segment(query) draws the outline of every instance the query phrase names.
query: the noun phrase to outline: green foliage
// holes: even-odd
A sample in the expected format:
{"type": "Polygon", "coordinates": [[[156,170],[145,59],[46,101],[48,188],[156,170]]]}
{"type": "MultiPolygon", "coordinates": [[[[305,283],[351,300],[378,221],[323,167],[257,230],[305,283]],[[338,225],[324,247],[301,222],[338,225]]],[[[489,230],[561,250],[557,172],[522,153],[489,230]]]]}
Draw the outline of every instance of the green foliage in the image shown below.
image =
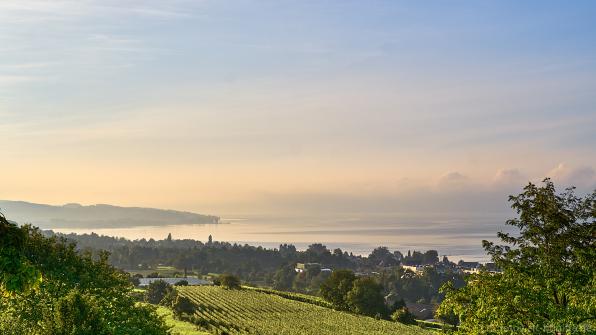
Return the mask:
{"type": "Polygon", "coordinates": [[[0,293],[9,294],[26,291],[33,288],[37,288],[42,280],[41,274],[29,261],[25,256],[25,251],[26,231],[18,228],[15,224],[11,223],[0,213],[0,293]]]}
{"type": "Polygon", "coordinates": [[[288,290],[292,288],[293,281],[296,276],[296,272],[293,266],[289,265],[282,267],[276,271],[273,277],[273,288],[280,290],[288,290]]]}
{"type": "Polygon", "coordinates": [[[138,287],[140,284],[140,278],[142,278],[142,275],[136,274],[129,276],[129,280],[133,286],[138,287]]]}
{"type": "Polygon", "coordinates": [[[360,278],[354,281],[352,289],[346,294],[346,301],[351,310],[356,313],[369,316],[386,317],[387,311],[383,295],[382,296],[383,287],[372,278],[360,278]]]}
{"type": "Polygon", "coordinates": [[[333,304],[336,309],[349,310],[350,308],[346,300],[347,295],[350,290],[352,290],[353,284],[356,278],[353,272],[349,270],[337,270],[332,273],[327,280],[323,282],[320,288],[320,293],[322,297],[333,304]]]}
{"type": "Polygon", "coordinates": [[[155,280],[150,283],[147,288],[146,295],[146,301],[152,304],[160,304],[164,298],[170,294],[173,290],[170,284],[162,280],[155,280]]]}
{"type": "Polygon", "coordinates": [[[55,309],[52,317],[48,320],[53,334],[58,335],[67,335],[71,334],[84,335],[96,335],[109,334],[109,330],[106,326],[102,319],[102,313],[97,307],[98,303],[92,295],[82,293],[75,289],[68,294],[57,301],[55,305],[55,309]]]}
{"type": "Polygon", "coordinates": [[[405,324],[417,324],[417,322],[413,314],[411,314],[407,308],[408,307],[400,307],[392,313],[391,318],[394,321],[399,322],[405,324]]]}
{"type": "Polygon", "coordinates": [[[129,294],[132,288],[127,275],[109,265],[107,261],[109,255],[102,253],[95,259],[88,253],[78,253],[74,244],[67,243],[62,239],[44,237],[38,229],[28,226],[18,227],[9,223],[2,217],[0,224],[2,244],[2,263],[1,276],[4,298],[0,300],[0,334],[20,334],[43,335],[58,334],[163,335],[167,334],[167,328],[151,307],[135,307],[135,301],[129,294]],[[14,256],[13,261],[17,266],[6,266],[4,259],[7,255],[14,256]],[[13,271],[24,267],[32,270],[24,271],[13,271]]]}
{"type": "Polygon", "coordinates": [[[180,315],[184,314],[193,315],[196,310],[196,305],[188,297],[177,295],[172,307],[176,315],[180,315]]]}
{"type": "Polygon", "coordinates": [[[466,286],[458,290],[447,284],[443,289],[447,294],[438,311],[438,316],[456,314],[461,321],[458,332],[462,334],[570,334],[587,334],[596,331],[596,275],[594,269],[596,262],[596,191],[582,199],[575,195],[572,188],[558,195],[552,182],[546,179],[541,187],[530,183],[519,196],[511,196],[510,200],[519,217],[506,222],[520,230],[516,235],[501,233],[497,234],[506,245],[497,245],[486,241],[482,243],[499,268],[503,270],[502,274],[481,273],[470,277],[466,286]]]}
{"type": "Polygon", "coordinates": [[[173,285],[178,286],[188,286],[189,284],[187,280],[180,280],[178,281],[173,285]]]}
{"type": "Polygon", "coordinates": [[[352,311],[356,313],[374,317],[386,318],[388,313],[382,293],[384,287],[372,278],[356,278],[353,272],[348,270],[339,270],[333,272],[322,284],[320,290],[321,296],[332,304],[336,309],[352,311]]]}
{"type": "Polygon", "coordinates": [[[233,275],[229,274],[223,274],[219,276],[219,282],[222,287],[229,289],[240,289],[241,287],[241,283],[239,278],[233,275]]]}
{"type": "Polygon", "coordinates": [[[431,333],[416,326],[407,326],[402,324],[339,311],[302,302],[286,299],[278,295],[249,289],[239,290],[229,290],[211,286],[190,286],[177,288],[179,295],[189,297],[198,307],[191,321],[214,334],[228,333],[233,335],[240,334],[283,335],[360,335],[364,334],[373,335],[383,335],[390,334],[411,335],[415,334],[424,335],[431,333]]]}
{"type": "Polygon", "coordinates": [[[162,316],[166,324],[171,327],[170,331],[171,335],[208,335],[209,333],[198,330],[198,326],[190,322],[192,317],[186,316],[181,317],[183,318],[176,317],[175,319],[173,311],[166,307],[162,306],[157,306],[157,313],[162,316]]]}
{"type": "Polygon", "coordinates": [[[247,289],[253,290],[259,292],[276,295],[288,299],[303,302],[319,306],[328,308],[332,308],[333,306],[331,303],[325,300],[320,297],[316,296],[293,292],[288,292],[276,290],[266,288],[244,287],[247,289]]]}

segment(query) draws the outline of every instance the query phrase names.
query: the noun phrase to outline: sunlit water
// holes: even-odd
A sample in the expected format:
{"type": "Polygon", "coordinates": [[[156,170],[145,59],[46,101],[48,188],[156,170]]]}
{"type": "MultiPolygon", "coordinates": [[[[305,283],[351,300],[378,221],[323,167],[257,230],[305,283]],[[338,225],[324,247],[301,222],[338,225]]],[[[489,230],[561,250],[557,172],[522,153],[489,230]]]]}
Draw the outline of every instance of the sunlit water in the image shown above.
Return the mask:
{"type": "Polygon", "coordinates": [[[322,243],[331,249],[337,248],[360,255],[368,255],[375,247],[382,246],[405,253],[409,250],[422,250],[435,249],[442,255],[447,255],[452,261],[465,260],[489,261],[489,257],[485,253],[481,244],[482,239],[495,240],[497,232],[506,228],[504,224],[506,216],[502,214],[450,215],[430,215],[423,217],[411,215],[342,215],[309,217],[235,216],[223,217],[220,224],[155,226],[123,228],[87,229],[53,229],[58,232],[94,233],[131,239],[164,239],[170,232],[174,239],[193,239],[206,241],[211,234],[214,240],[256,245],[270,248],[277,247],[282,243],[291,243],[301,250],[313,243],[322,243]]]}

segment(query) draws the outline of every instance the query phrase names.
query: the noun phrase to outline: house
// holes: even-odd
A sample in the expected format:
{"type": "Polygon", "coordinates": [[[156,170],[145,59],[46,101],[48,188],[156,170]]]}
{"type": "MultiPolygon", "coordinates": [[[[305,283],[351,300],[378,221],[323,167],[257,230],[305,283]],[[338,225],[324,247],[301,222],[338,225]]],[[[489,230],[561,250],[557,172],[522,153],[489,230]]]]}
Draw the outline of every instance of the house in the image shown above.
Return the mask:
{"type": "Polygon", "coordinates": [[[433,318],[434,315],[438,306],[433,304],[428,304],[416,303],[406,302],[406,306],[411,313],[416,317],[416,319],[424,320],[428,319],[433,318]]]}
{"type": "Polygon", "coordinates": [[[299,273],[305,272],[305,271],[318,269],[322,271],[320,263],[297,263],[295,269],[296,272],[299,273]]]}
{"type": "Polygon", "coordinates": [[[483,267],[484,270],[490,273],[500,273],[503,271],[497,267],[495,263],[488,262],[490,263],[485,263],[483,267]]]}
{"type": "Polygon", "coordinates": [[[470,274],[479,273],[480,269],[480,263],[478,262],[466,262],[462,260],[460,260],[457,266],[462,272],[470,274]]]}
{"type": "Polygon", "coordinates": [[[425,266],[421,265],[402,265],[402,268],[406,270],[409,270],[417,274],[423,273],[425,266]]]}

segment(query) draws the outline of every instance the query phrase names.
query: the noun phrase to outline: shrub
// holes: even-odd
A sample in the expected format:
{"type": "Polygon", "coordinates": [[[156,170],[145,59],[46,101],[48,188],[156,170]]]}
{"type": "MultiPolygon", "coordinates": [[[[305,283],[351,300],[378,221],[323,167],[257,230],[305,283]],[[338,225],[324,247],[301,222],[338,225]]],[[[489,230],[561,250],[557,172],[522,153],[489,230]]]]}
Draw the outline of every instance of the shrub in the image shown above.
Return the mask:
{"type": "Polygon", "coordinates": [[[173,285],[178,286],[188,286],[189,284],[187,280],[181,280],[179,281],[178,281],[173,285]]]}
{"type": "Polygon", "coordinates": [[[68,294],[58,300],[54,307],[54,313],[49,321],[52,334],[59,335],[75,334],[82,335],[92,335],[109,334],[109,331],[102,320],[101,313],[96,306],[98,303],[94,297],[90,295],[84,294],[75,289],[68,294]]]}
{"type": "Polygon", "coordinates": [[[353,287],[348,293],[346,297],[346,301],[350,308],[353,312],[369,316],[376,316],[377,314],[383,317],[387,317],[387,308],[382,293],[383,287],[372,278],[360,278],[354,281],[353,287]]]}
{"type": "Polygon", "coordinates": [[[146,296],[146,301],[153,304],[158,304],[174,289],[168,283],[162,280],[158,280],[150,283],[147,289],[146,296]]]}
{"type": "Polygon", "coordinates": [[[129,276],[129,280],[133,286],[138,287],[140,284],[140,278],[142,278],[142,275],[138,274],[134,274],[136,275],[129,276]]]}
{"type": "Polygon", "coordinates": [[[356,278],[353,272],[349,270],[336,270],[322,284],[320,288],[321,297],[333,304],[334,308],[346,310],[349,309],[346,300],[347,293],[352,289],[354,282],[356,278]]]}
{"type": "Polygon", "coordinates": [[[107,252],[100,252],[99,257],[95,257],[89,252],[79,252],[74,243],[69,243],[66,239],[44,236],[38,229],[28,225],[18,227],[0,216],[0,334],[13,335],[19,334],[52,335],[90,335],[127,334],[166,335],[168,328],[153,307],[138,305],[130,295],[131,284],[127,275],[109,265],[107,252]]]}
{"type": "Polygon", "coordinates": [[[194,314],[196,310],[196,306],[192,301],[192,300],[184,296],[180,296],[178,295],[175,300],[173,304],[173,309],[176,315],[179,316],[183,314],[187,314],[190,315],[194,314]]]}
{"type": "Polygon", "coordinates": [[[410,313],[407,307],[402,307],[398,309],[391,315],[391,320],[405,324],[416,324],[415,316],[411,313],[410,313]]]}
{"type": "Polygon", "coordinates": [[[240,285],[241,283],[239,278],[233,275],[229,274],[223,274],[219,276],[219,280],[222,286],[229,289],[240,289],[240,285]]]}

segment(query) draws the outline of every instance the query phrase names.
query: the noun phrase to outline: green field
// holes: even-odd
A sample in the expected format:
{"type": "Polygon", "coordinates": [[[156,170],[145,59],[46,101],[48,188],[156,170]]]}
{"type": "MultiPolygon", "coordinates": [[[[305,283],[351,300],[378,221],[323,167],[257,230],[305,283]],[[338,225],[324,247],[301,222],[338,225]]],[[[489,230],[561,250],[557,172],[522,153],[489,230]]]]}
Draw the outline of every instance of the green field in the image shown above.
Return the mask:
{"type": "Polygon", "coordinates": [[[206,329],[212,333],[219,334],[300,335],[313,335],[398,334],[433,334],[433,333],[415,326],[408,326],[401,324],[337,311],[308,303],[287,299],[277,295],[248,289],[238,290],[229,290],[218,287],[206,286],[177,287],[179,294],[191,298],[198,307],[197,316],[202,319],[206,329]]]}
{"type": "Polygon", "coordinates": [[[170,330],[172,335],[207,335],[210,333],[198,330],[198,327],[190,323],[174,319],[173,311],[163,306],[157,306],[157,312],[160,316],[164,317],[165,322],[171,328],[170,330]]]}

